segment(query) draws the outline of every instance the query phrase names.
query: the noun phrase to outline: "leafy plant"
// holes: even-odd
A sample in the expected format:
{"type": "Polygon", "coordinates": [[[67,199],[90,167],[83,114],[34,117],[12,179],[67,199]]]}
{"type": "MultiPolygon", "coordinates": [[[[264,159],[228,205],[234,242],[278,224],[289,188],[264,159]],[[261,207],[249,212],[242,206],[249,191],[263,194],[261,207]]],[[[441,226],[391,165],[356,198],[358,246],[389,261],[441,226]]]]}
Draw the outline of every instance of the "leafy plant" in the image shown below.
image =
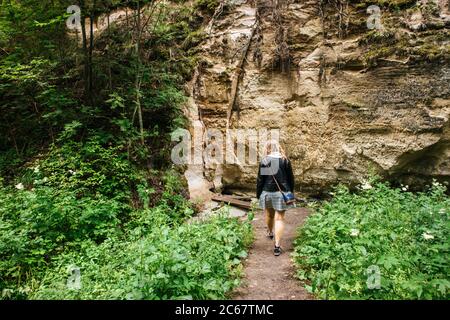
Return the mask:
{"type": "Polygon", "coordinates": [[[449,230],[450,198],[445,194],[446,187],[435,182],[429,191],[415,194],[407,191],[407,187],[391,188],[388,184],[373,180],[363,184],[359,193],[352,193],[344,186],[338,187],[332,200],[323,204],[307,221],[296,239],[293,257],[298,267],[298,277],[305,282],[308,289],[320,298],[335,299],[449,299],[450,279],[448,256],[450,247],[448,234],[449,230]],[[372,270],[379,270],[379,286],[370,286],[372,270]]]}
{"type": "Polygon", "coordinates": [[[181,224],[176,227],[169,227],[164,221],[167,217],[162,209],[156,208],[142,212],[141,222],[120,239],[112,238],[99,245],[87,242],[84,250],[78,253],[72,252],[59,256],[55,264],[55,268],[48,271],[38,289],[29,296],[33,299],[194,299],[213,299],[224,298],[229,291],[239,283],[238,277],[241,271],[240,259],[246,256],[246,248],[251,240],[251,226],[247,223],[241,224],[237,219],[229,218],[225,211],[207,221],[181,224]],[[80,268],[82,288],[78,290],[67,290],[67,268],[71,264],[80,268]]]}

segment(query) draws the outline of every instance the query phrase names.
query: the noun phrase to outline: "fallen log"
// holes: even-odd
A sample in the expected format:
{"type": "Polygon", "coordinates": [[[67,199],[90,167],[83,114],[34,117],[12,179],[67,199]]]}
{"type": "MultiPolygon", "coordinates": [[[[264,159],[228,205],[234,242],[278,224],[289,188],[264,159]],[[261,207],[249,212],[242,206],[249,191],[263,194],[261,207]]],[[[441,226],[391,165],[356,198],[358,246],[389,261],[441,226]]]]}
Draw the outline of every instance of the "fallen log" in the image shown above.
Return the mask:
{"type": "Polygon", "coordinates": [[[251,209],[251,202],[237,199],[236,198],[232,196],[220,195],[214,195],[212,198],[212,200],[225,203],[229,205],[230,205],[245,209],[251,209]]]}
{"type": "MultiPolygon", "coordinates": [[[[221,195],[215,194],[211,199],[211,200],[228,204],[229,205],[241,208],[250,210],[252,206],[250,201],[251,197],[243,196],[225,195],[221,195]]],[[[307,200],[304,198],[295,197],[295,198],[297,202],[297,207],[301,203],[307,204],[307,200]]]]}

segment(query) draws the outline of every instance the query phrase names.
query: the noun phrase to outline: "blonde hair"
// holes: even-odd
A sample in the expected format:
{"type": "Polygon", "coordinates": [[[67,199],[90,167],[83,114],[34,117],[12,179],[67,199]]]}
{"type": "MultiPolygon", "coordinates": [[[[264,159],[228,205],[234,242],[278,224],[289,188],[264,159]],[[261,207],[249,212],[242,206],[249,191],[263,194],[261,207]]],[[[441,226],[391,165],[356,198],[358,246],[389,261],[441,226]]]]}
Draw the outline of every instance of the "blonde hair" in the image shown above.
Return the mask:
{"type": "Polygon", "coordinates": [[[280,144],[277,140],[270,140],[266,142],[264,149],[264,158],[273,152],[278,152],[281,154],[282,158],[287,158],[284,150],[280,144]]]}

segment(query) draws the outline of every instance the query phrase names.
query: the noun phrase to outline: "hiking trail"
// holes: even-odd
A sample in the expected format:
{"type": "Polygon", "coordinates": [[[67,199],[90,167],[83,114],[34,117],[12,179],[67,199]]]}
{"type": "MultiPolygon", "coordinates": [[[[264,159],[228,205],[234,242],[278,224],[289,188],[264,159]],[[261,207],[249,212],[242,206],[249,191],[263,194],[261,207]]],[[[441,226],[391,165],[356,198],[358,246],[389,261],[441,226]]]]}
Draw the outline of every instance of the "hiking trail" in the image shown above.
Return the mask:
{"type": "Polygon", "coordinates": [[[298,227],[303,224],[310,211],[305,208],[296,208],[286,211],[285,222],[285,229],[281,244],[283,251],[279,257],[274,256],[273,251],[274,244],[266,235],[265,217],[263,211],[258,211],[253,221],[255,236],[255,240],[250,249],[248,257],[244,260],[244,275],[241,286],[236,289],[232,295],[232,300],[310,300],[314,297],[305,290],[301,285],[299,280],[294,277],[295,273],[295,268],[290,256],[293,250],[293,242],[296,236],[298,227]]]}

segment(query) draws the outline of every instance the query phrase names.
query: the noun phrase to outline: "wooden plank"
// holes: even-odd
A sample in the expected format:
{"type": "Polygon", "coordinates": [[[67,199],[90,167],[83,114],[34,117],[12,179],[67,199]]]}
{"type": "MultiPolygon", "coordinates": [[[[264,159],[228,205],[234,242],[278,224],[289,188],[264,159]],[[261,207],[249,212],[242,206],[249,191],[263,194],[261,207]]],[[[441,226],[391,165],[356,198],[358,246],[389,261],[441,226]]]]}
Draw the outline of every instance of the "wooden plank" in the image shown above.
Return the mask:
{"type": "Polygon", "coordinates": [[[251,201],[252,197],[251,196],[247,196],[241,195],[243,196],[235,195],[221,195],[224,196],[230,197],[237,200],[250,201],[251,201]]]}
{"type": "MultiPolygon", "coordinates": [[[[243,199],[251,199],[251,197],[242,196],[228,195],[221,195],[217,194],[212,197],[212,200],[225,203],[229,205],[235,206],[241,208],[250,210],[251,208],[251,202],[250,200],[246,201],[243,199]]],[[[307,200],[303,198],[296,197],[297,202],[297,206],[301,203],[307,203],[307,200]]]]}
{"type": "Polygon", "coordinates": [[[220,195],[214,195],[212,198],[212,200],[220,202],[228,203],[227,204],[242,208],[246,209],[250,209],[251,207],[251,202],[247,201],[239,200],[235,198],[230,196],[220,195]]]}

